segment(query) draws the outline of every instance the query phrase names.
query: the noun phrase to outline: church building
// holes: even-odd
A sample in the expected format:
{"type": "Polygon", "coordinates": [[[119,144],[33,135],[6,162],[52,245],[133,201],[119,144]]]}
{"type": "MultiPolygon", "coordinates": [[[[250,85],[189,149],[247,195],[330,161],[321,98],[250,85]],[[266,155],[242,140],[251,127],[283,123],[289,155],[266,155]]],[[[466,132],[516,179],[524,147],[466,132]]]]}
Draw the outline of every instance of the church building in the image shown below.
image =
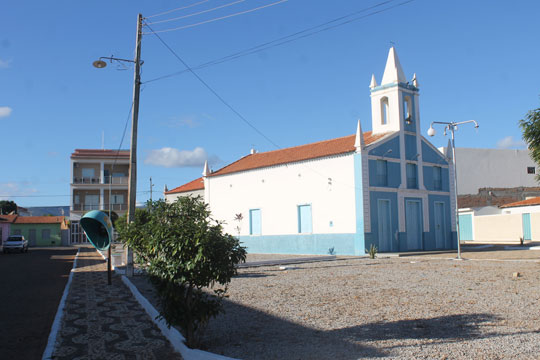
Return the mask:
{"type": "Polygon", "coordinates": [[[167,200],[197,192],[203,193],[214,218],[225,222],[225,231],[238,237],[250,253],[315,254],[362,255],[374,244],[380,252],[395,252],[452,249],[456,248],[456,234],[453,171],[452,162],[421,135],[418,82],[415,75],[407,81],[393,46],[389,54],[380,86],[373,75],[371,80],[372,130],[364,133],[358,120],[355,134],[309,144],[260,153],[254,152],[214,172],[210,172],[206,163],[202,177],[165,193],[167,200]]]}

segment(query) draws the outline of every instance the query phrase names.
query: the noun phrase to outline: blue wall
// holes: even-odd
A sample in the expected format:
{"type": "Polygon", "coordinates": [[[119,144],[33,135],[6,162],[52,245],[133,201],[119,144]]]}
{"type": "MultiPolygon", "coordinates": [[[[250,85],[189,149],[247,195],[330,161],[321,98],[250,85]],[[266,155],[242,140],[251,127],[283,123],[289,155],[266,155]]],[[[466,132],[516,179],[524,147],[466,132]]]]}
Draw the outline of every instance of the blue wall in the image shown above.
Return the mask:
{"type": "MultiPolygon", "coordinates": [[[[431,191],[435,190],[434,186],[433,171],[433,166],[423,166],[424,185],[427,190],[431,191]]],[[[441,183],[442,189],[438,190],[439,191],[449,192],[449,172],[448,168],[441,168],[441,175],[442,179],[441,183]]]]}
{"type": "Polygon", "coordinates": [[[305,254],[328,255],[329,249],[333,248],[336,255],[355,255],[355,238],[356,234],[293,234],[289,235],[273,235],[251,236],[240,236],[240,241],[242,246],[246,246],[248,253],[262,253],[285,254],[305,254]]]}
{"type": "Polygon", "coordinates": [[[415,156],[419,153],[417,147],[416,140],[416,136],[407,134],[405,134],[405,148],[406,160],[417,160],[415,156]]]}
{"type": "Polygon", "coordinates": [[[422,157],[424,162],[428,162],[443,165],[448,165],[448,162],[445,160],[444,155],[437,150],[435,150],[430,146],[422,139],[421,143],[422,149],[422,157]]]}
{"type": "Polygon", "coordinates": [[[399,141],[399,135],[389,140],[370,150],[368,154],[378,156],[383,156],[386,158],[391,158],[398,159],[400,158],[399,141]],[[393,152],[387,153],[390,148],[393,152]]]}
{"type": "Polygon", "coordinates": [[[363,186],[369,186],[368,179],[363,179],[362,172],[362,157],[361,153],[354,153],[354,175],[355,187],[354,191],[355,193],[356,231],[354,238],[353,255],[360,255],[365,253],[365,245],[364,222],[364,212],[365,212],[363,200],[363,186]]]}

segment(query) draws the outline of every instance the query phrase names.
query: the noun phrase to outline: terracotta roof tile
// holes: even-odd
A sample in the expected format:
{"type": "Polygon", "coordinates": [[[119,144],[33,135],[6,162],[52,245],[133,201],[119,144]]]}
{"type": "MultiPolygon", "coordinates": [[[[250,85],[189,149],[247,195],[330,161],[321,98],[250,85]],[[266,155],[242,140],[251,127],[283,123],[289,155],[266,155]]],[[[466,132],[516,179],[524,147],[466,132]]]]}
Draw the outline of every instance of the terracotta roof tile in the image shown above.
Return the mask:
{"type": "MultiPolygon", "coordinates": [[[[355,135],[352,135],[343,137],[287,148],[266,152],[251,154],[244,157],[234,162],[211,174],[208,176],[216,176],[254,169],[307,160],[347,153],[355,151],[354,142],[355,144],[355,135]]],[[[390,133],[372,135],[370,131],[363,134],[365,144],[368,145],[376,141],[390,133]]]]}
{"type": "Polygon", "coordinates": [[[50,224],[61,223],[65,221],[65,218],[62,216],[19,216],[15,219],[14,223],[17,224],[50,224]]]}
{"type": "Polygon", "coordinates": [[[507,208],[512,207],[527,206],[540,205],[540,197],[537,197],[533,198],[511,203],[500,206],[500,208],[507,208]]]}
{"type": "Polygon", "coordinates": [[[0,222],[7,223],[13,223],[15,219],[16,219],[18,215],[0,215],[0,222]]]}
{"type": "Polygon", "coordinates": [[[180,193],[199,190],[203,190],[204,188],[204,182],[202,177],[199,178],[194,180],[190,182],[175,188],[166,192],[165,191],[165,195],[180,193]]]}
{"type": "Polygon", "coordinates": [[[111,157],[115,157],[117,156],[122,159],[129,158],[130,154],[130,150],[120,150],[94,149],[76,149],[71,155],[71,159],[78,158],[94,158],[111,157]]]}

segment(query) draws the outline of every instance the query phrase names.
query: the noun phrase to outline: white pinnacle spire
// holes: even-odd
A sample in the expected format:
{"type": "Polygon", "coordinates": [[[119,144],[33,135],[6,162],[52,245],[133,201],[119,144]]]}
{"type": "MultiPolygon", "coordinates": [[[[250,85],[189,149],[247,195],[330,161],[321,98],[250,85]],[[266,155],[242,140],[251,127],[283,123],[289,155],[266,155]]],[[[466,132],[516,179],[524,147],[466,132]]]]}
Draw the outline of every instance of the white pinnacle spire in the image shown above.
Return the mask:
{"type": "Polygon", "coordinates": [[[354,145],[356,149],[356,152],[361,152],[363,148],[365,145],[361,127],[360,119],[359,121],[358,119],[357,128],[355,140],[355,144],[354,145]]]}
{"type": "Polygon", "coordinates": [[[418,87],[418,83],[416,75],[416,73],[414,73],[412,81],[412,85],[416,87],[418,87]]]}
{"type": "Polygon", "coordinates": [[[452,144],[450,139],[448,139],[448,143],[446,149],[445,155],[448,159],[452,160],[453,159],[452,148],[452,144]]]}
{"type": "Polygon", "coordinates": [[[202,173],[203,177],[205,177],[209,175],[210,174],[209,165],[208,167],[208,162],[209,161],[205,160],[204,168],[202,173]]]}
{"type": "Polygon", "coordinates": [[[372,89],[378,86],[376,81],[375,76],[376,75],[372,74],[371,82],[370,84],[370,88],[372,89]]]}
{"type": "Polygon", "coordinates": [[[391,84],[396,83],[403,82],[405,83],[407,81],[404,75],[404,73],[396,53],[394,47],[391,47],[389,52],[381,85],[391,84]]]}

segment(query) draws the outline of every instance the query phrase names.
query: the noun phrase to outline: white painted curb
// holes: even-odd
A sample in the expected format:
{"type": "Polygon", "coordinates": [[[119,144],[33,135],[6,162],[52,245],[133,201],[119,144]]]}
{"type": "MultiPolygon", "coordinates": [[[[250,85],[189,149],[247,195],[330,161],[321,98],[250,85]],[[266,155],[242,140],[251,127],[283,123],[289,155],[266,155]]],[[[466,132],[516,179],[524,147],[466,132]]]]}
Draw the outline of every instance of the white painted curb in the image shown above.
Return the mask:
{"type": "Polygon", "coordinates": [[[185,339],[179,331],[173,327],[168,328],[165,321],[162,319],[157,319],[159,313],[152,305],[138,290],[125,275],[122,275],[122,280],[124,283],[131,291],[139,303],[145,310],[155,324],[156,324],[163,334],[170,342],[175,350],[176,351],[181,354],[184,360],[235,360],[235,359],[199,350],[189,348],[184,344],[185,339]]]}
{"type": "Polygon", "coordinates": [[[61,299],[52,325],[47,345],[43,354],[42,359],[45,360],[52,359],[52,354],[54,350],[55,345],[58,333],[59,332],[64,311],[65,303],[69,290],[72,280],[74,271],[77,266],[77,260],[80,252],[79,248],[75,257],[73,267],[71,270],[61,299]]]}

